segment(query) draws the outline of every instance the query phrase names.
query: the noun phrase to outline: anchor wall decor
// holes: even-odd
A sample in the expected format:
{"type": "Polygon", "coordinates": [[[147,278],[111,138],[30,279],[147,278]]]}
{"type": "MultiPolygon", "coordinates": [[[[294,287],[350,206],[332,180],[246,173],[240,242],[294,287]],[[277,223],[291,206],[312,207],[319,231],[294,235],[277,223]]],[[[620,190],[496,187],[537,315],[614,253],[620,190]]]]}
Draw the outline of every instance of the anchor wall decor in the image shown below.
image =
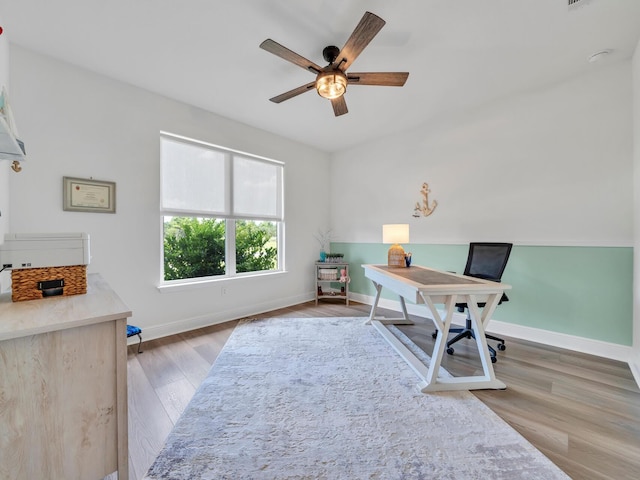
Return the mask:
{"type": "Polygon", "coordinates": [[[431,191],[429,187],[428,183],[424,182],[422,186],[421,193],[423,197],[422,205],[421,207],[420,202],[417,202],[414,209],[413,217],[419,217],[421,213],[424,218],[432,214],[435,210],[438,204],[437,200],[433,200],[431,206],[429,206],[429,201],[428,196],[431,191]]]}

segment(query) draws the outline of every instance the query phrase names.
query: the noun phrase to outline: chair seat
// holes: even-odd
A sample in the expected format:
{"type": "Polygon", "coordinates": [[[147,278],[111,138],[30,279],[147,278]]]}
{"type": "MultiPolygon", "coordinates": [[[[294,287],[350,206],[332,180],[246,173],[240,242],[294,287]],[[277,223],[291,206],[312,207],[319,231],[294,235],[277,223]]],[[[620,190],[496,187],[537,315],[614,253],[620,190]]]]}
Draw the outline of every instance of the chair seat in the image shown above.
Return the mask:
{"type": "Polygon", "coordinates": [[[133,325],[128,325],[127,323],[127,338],[137,335],[139,338],[138,349],[138,353],[142,353],[141,349],[142,337],[141,335],[142,331],[140,327],[133,325]]]}
{"type": "MultiPolygon", "coordinates": [[[[467,303],[456,303],[455,306],[460,313],[464,312],[464,310],[468,307],[467,303]]],[[[507,295],[503,292],[503,293],[500,300],[499,299],[498,305],[502,304],[504,302],[509,301],[509,299],[507,295]]],[[[486,304],[487,303],[481,302],[479,302],[478,305],[479,308],[484,308],[486,304]]],[[[494,281],[496,280],[491,280],[494,281]]]]}
{"type": "Polygon", "coordinates": [[[127,325],[127,337],[129,337],[140,334],[142,331],[139,327],[132,325],[127,325]]]}

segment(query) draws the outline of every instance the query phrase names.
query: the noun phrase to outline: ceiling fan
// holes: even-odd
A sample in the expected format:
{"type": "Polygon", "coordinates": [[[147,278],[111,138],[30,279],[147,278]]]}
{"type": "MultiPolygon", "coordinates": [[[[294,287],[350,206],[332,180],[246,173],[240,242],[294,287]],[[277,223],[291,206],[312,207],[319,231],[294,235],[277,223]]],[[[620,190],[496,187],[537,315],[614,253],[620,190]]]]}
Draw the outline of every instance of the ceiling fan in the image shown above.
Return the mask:
{"type": "Polygon", "coordinates": [[[319,95],[330,100],[336,117],[348,113],[344,95],[348,85],[403,86],[409,76],[409,72],[385,72],[347,73],[347,70],[365,48],[386,23],[383,19],[370,12],[366,12],[341,50],[334,46],[328,46],[323,49],[323,57],[328,63],[327,67],[322,67],[292,51],[271,39],[267,39],[260,44],[261,48],[317,75],[314,81],[274,97],[269,100],[278,104],[315,88],[319,95]]]}

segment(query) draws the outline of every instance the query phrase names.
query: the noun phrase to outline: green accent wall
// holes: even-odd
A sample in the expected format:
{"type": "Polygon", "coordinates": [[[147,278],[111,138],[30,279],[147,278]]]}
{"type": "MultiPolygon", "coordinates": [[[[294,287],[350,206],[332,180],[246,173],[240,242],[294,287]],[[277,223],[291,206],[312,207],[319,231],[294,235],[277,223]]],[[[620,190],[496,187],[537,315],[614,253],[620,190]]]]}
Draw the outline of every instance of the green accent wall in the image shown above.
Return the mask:
{"type": "MultiPolygon", "coordinates": [[[[632,305],[633,248],[626,247],[514,246],[502,280],[513,287],[507,294],[510,300],[497,308],[493,318],[499,321],[627,346],[632,345],[632,330],[633,326],[632,305]]],[[[342,253],[350,264],[351,292],[372,296],[376,293],[371,283],[365,276],[361,264],[386,264],[388,245],[364,243],[331,243],[331,252],[342,253]]],[[[411,251],[413,264],[462,273],[466,262],[468,245],[414,245],[404,246],[406,251],[411,251]]],[[[397,297],[385,294],[383,289],[383,297],[396,300],[397,297]]]]}

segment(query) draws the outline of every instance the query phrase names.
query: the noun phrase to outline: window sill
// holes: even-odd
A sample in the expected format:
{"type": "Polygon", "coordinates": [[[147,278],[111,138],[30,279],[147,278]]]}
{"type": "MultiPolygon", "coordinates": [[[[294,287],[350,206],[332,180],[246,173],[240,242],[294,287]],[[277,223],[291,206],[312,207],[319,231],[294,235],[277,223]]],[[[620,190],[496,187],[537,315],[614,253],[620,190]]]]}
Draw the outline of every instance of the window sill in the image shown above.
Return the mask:
{"type": "Polygon", "coordinates": [[[243,274],[231,277],[227,276],[213,279],[212,277],[204,280],[195,280],[172,284],[162,284],[157,286],[157,290],[161,293],[170,293],[186,291],[202,288],[209,288],[218,285],[222,282],[232,282],[240,280],[251,279],[262,277],[270,277],[276,275],[286,274],[287,270],[282,270],[278,271],[262,272],[243,274]]]}

